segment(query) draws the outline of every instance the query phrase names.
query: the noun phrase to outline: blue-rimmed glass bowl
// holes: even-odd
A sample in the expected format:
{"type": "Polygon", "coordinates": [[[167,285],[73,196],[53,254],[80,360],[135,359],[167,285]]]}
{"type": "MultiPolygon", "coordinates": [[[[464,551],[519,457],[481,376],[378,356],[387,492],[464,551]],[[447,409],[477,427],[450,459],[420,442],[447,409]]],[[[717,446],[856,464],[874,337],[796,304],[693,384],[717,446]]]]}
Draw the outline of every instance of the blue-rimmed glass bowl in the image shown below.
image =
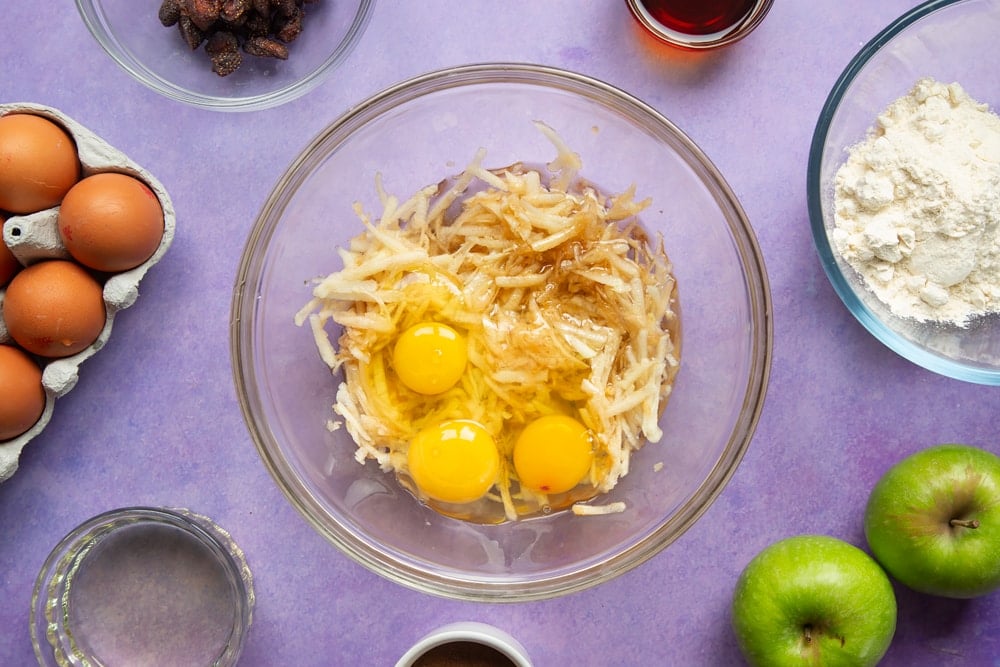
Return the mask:
{"type": "Polygon", "coordinates": [[[965,381],[989,385],[1000,385],[1000,315],[975,318],[965,327],[898,317],[866,287],[861,277],[836,251],[830,235],[834,227],[834,192],[836,172],[845,161],[850,147],[862,141],[878,115],[893,101],[908,93],[919,78],[931,77],[945,83],[959,82],[972,97],[1000,109],[1000,80],[995,69],[1000,57],[1000,0],[933,0],[917,7],[898,18],[861,49],[840,76],[822,109],[812,142],[807,173],[808,205],[815,245],[832,286],[854,316],[877,339],[904,358],[935,373],[965,381]]]}

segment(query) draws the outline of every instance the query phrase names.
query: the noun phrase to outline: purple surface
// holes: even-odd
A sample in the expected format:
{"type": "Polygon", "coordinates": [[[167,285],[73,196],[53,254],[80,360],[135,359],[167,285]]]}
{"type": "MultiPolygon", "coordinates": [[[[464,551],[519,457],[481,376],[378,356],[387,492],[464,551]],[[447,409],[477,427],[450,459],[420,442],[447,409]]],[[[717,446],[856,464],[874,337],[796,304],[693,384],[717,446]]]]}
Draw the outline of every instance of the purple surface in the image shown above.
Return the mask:
{"type": "MultiPolygon", "coordinates": [[[[259,605],[241,665],[391,665],[420,635],[457,619],[490,622],[518,637],[537,665],[741,664],[726,610],[739,571],[765,544],[799,532],[827,533],[864,546],[861,515],[868,491],[886,467],[908,453],[939,442],[962,441],[996,451],[1000,390],[935,376],[901,359],[870,336],[844,308],[823,274],[812,244],[806,211],[805,172],[809,141],[826,94],[853,54],[891,20],[917,4],[911,0],[828,0],[780,2],[749,38],[717,54],[682,54],[657,45],[641,33],[622,2],[383,2],[344,69],[307,96],[276,110],[228,115],[185,107],[149,92],[122,72],[92,39],[70,3],[8,3],[0,49],[0,101],[33,101],[57,107],[148,168],[169,190],[177,210],[177,236],[170,251],[142,282],[138,304],[119,314],[109,345],[82,367],[80,384],[58,404],[48,429],[26,447],[19,470],[0,492],[0,665],[33,665],[28,625],[31,586],[46,555],[62,536],[85,519],[106,509],[135,504],[182,506],[213,516],[244,548],[256,578],[259,605]],[[429,597],[388,582],[351,561],[322,539],[291,507],[268,476],[248,436],[234,395],[229,358],[229,301],[241,248],[259,208],[284,169],[315,134],[347,108],[378,90],[413,75],[456,64],[500,60],[535,62],[578,71],[621,87],[659,109],[697,142],[725,175],[751,218],[767,263],[774,299],[774,356],[769,394],[753,443],[731,482],[700,521],[660,555],[608,584],[553,600],[520,604],[465,603],[429,597]]],[[[897,589],[900,614],[897,634],[884,665],[991,665],[1000,654],[1000,594],[966,602],[939,600],[897,589]]]]}

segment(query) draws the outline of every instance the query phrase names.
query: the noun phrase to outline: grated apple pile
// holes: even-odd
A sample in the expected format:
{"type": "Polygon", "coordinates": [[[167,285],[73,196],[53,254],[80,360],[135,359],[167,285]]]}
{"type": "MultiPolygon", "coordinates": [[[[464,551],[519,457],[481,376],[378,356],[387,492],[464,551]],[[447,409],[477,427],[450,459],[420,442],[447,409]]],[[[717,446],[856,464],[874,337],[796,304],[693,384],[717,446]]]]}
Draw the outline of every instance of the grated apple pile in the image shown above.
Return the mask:
{"type": "MultiPolygon", "coordinates": [[[[459,177],[422,189],[404,202],[385,192],[378,176],[375,184],[383,211],[375,218],[354,204],[364,230],[338,251],[343,268],[314,281],[311,300],[297,313],[296,324],[311,326],[320,355],[333,372],[343,372],[328,428],[345,427],[357,444],[357,461],[375,460],[384,471],[406,478],[407,444],[424,426],[456,418],[478,420],[494,437],[501,456],[499,480],[483,500],[504,521],[571,505],[580,514],[596,514],[581,502],[611,490],[629,470],[630,454],[662,436],[658,422],[679,366],[679,325],[673,271],[660,239],[653,245],[636,217],[650,202],[635,200],[635,187],[608,198],[578,178],[581,160],[550,127],[537,124],[558,150],[545,175],[520,163],[501,169],[484,169],[482,149],[459,177]],[[521,486],[510,459],[515,435],[532,419],[551,413],[573,414],[593,433],[594,459],[585,484],[557,499],[521,486]],[[411,391],[394,377],[391,348],[400,331],[425,320],[440,320],[462,330],[468,343],[468,367],[460,382],[441,395],[427,396],[411,391]]],[[[479,507],[463,518],[489,521],[490,508],[479,507]]]]}

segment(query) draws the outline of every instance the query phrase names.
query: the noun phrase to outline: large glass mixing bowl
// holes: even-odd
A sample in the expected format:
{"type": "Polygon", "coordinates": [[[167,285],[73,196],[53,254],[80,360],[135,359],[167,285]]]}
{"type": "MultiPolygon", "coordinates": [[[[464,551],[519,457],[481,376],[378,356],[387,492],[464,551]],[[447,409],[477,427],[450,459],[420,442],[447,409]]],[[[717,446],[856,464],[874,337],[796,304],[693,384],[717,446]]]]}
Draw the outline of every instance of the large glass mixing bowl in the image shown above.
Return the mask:
{"type": "Polygon", "coordinates": [[[233,294],[231,346],[235,380],[244,416],[263,461],[288,498],[319,532],[352,558],[389,579],[428,593],[472,600],[511,601],[550,597],[594,585],[633,568],[659,552],[695,523],[735,472],[758,421],[769,374],[772,336],[769,287],[762,258],[749,222],[731,189],[701,150],[667,119],[641,101],[605,83],[571,72],[524,64],[468,65],[423,75],[373,96],[334,121],[303,151],[272,190],[247,240],[233,294]],[[359,200],[369,212],[380,210],[373,179],[380,172],[386,191],[404,196],[461,171],[481,146],[487,150],[487,166],[505,166],[518,160],[541,165],[554,157],[554,149],[532,122],[545,121],[583,158],[582,176],[613,193],[636,184],[638,197],[653,199],[641,220],[649,231],[662,234],[679,287],[683,344],[678,380],[660,421],[665,437],[634,454],[630,471],[607,497],[594,502],[624,501],[627,511],[600,516],[578,516],[568,511],[497,525],[483,525],[444,517],[420,502],[372,462],[361,466],[353,457],[355,446],[345,429],[327,430],[338,381],[318,357],[309,327],[295,327],[293,315],[311,296],[310,280],[341,268],[336,250],[362,229],[351,206],[359,200]]]}

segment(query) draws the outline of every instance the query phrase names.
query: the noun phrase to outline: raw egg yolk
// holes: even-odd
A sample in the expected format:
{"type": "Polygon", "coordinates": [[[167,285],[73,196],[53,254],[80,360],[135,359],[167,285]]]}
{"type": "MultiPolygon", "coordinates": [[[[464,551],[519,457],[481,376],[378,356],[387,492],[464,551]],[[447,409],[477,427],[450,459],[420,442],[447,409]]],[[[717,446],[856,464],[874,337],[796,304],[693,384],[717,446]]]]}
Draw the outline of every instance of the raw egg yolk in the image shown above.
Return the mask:
{"type": "Polygon", "coordinates": [[[591,436],[587,428],[575,419],[565,415],[548,415],[537,419],[527,425],[516,441],[513,452],[513,463],[522,485],[537,492],[555,494],[569,491],[582,481],[589,471],[593,457],[591,436]]]}
{"type": "Polygon", "coordinates": [[[464,337],[447,325],[435,322],[424,322],[412,326],[400,335],[393,350],[393,364],[400,381],[410,389],[421,394],[430,395],[438,394],[448,390],[458,382],[465,370],[467,362],[467,351],[464,337]]]}
{"type": "Polygon", "coordinates": [[[421,430],[411,442],[408,451],[409,472],[418,488],[430,498],[443,502],[460,504],[474,501],[482,497],[496,481],[499,468],[499,456],[494,440],[482,425],[472,420],[450,420],[421,430]]]}

